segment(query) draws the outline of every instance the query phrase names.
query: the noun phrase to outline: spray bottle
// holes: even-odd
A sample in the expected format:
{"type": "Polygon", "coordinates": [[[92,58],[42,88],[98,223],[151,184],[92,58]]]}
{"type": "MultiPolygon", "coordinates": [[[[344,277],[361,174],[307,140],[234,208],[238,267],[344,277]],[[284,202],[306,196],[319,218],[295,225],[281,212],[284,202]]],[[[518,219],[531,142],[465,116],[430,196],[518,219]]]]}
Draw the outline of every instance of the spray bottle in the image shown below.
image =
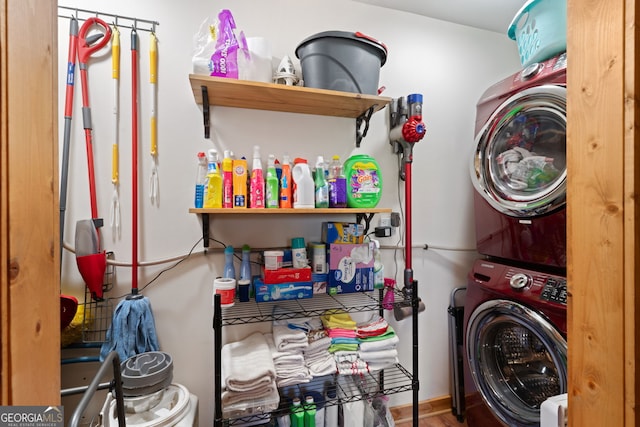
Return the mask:
{"type": "Polygon", "coordinates": [[[208,154],[207,188],[203,208],[222,208],[222,178],[218,166],[217,151],[214,149],[209,149],[208,154]]]}
{"type": "Polygon", "coordinates": [[[284,154],[283,157],[282,170],[280,182],[280,208],[292,208],[292,177],[290,161],[288,154],[284,154]]]}
{"type": "Polygon", "coordinates": [[[263,173],[259,147],[254,145],[253,160],[250,183],[250,208],[265,208],[265,183],[263,173]]]}
{"type": "Polygon", "coordinates": [[[266,208],[279,208],[278,178],[275,166],[275,157],[272,153],[268,157],[268,163],[266,179],[265,183],[266,191],[266,208]]]}
{"type": "Polygon", "coordinates": [[[233,208],[233,160],[231,154],[229,150],[225,150],[223,159],[222,164],[223,189],[222,194],[223,192],[222,207],[225,208],[233,208]]]}
{"type": "Polygon", "coordinates": [[[323,156],[317,156],[314,185],[315,189],[315,208],[329,208],[329,188],[328,184],[326,180],[325,170],[325,166],[323,156]]]}
{"type": "Polygon", "coordinates": [[[194,208],[204,208],[204,202],[205,192],[207,184],[207,162],[206,153],[202,152],[197,153],[198,163],[195,186],[195,197],[194,208]]]}
{"type": "Polygon", "coordinates": [[[224,248],[225,261],[223,277],[225,278],[236,279],[234,261],[234,250],[233,246],[229,245],[224,248]]]}

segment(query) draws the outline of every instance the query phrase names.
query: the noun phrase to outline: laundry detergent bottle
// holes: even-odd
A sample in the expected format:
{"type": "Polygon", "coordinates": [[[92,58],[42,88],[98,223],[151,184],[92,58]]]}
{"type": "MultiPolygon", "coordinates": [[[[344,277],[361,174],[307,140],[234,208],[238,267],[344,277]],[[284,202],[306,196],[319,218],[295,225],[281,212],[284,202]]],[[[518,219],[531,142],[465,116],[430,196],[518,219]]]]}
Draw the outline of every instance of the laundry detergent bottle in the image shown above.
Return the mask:
{"type": "Polygon", "coordinates": [[[379,202],[382,195],[382,187],[383,183],[380,168],[376,160],[371,156],[364,154],[358,154],[350,157],[344,164],[344,171],[347,183],[347,206],[351,208],[375,208],[379,202]]]}
{"type": "Polygon", "coordinates": [[[208,152],[208,162],[207,185],[203,208],[222,208],[222,177],[218,166],[217,151],[211,148],[208,152]]]}
{"type": "Polygon", "coordinates": [[[307,163],[306,159],[296,158],[292,173],[294,184],[294,200],[293,207],[296,209],[311,208],[315,208],[315,186],[309,166],[307,163]]]}

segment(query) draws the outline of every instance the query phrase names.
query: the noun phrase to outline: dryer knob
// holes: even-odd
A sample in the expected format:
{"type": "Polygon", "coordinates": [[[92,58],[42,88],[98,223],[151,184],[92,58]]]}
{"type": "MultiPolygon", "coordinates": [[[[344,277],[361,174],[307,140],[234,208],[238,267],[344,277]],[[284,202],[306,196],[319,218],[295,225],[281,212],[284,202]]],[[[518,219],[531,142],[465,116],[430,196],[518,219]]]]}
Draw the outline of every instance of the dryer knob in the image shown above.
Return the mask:
{"type": "Polygon", "coordinates": [[[525,81],[530,79],[536,75],[542,70],[543,66],[543,64],[539,63],[534,63],[524,68],[521,72],[521,78],[524,82],[525,81]]]}
{"type": "Polygon", "coordinates": [[[524,288],[530,284],[531,282],[531,278],[527,275],[523,273],[517,273],[512,276],[510,280],[510,286],[515,290],[520,290],[524,288]]]}

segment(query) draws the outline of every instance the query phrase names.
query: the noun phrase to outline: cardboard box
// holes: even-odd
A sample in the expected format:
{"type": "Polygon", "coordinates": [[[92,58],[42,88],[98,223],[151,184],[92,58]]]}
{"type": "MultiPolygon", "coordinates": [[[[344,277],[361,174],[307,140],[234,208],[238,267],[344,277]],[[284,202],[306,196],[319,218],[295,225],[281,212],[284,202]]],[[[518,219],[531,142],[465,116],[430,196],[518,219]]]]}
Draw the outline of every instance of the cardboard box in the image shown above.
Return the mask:
{"type": "Polygon", "coordinates": [[[360,224],[354,223],[324,222],[322,224],[322,241],[328,244],[361,244],[364,239],[364,226],[360,224]]]}
{"type": "Polygon", "coordinates": [[[374,270],[373,243],[366,243],[362,244],[330,244],[328,252],[329,264],[328,282],[327,293],[332,295],[342,293],[349,293],[365,291],[372,291],[374,288],[374,270]]]}
{"type": "Polygon", "coordinates": [[[275,284],[265,284],[259,277],[254,280],[254,293],[256,302],[265,302],[310,298],[313,296],[313,286],[312,282],[290,282],[275,284]]]}
{"type": "Polygon", "coordinates": [[[299,268],[281,268],[274,270],[266,270],[263,266],[262,271],[263,283],[268,284],[276,284],[290,282],[312,282],[312,276],[311,267],[299,268]]]}

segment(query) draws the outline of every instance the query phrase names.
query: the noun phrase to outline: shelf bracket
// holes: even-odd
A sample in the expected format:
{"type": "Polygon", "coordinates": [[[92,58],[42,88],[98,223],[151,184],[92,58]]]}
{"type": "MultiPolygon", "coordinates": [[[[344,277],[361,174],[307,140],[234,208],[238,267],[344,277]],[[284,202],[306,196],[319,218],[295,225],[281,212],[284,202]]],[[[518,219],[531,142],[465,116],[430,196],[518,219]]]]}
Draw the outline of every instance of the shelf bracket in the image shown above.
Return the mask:
{"type": "Polygon", "coordinates": [[[356,147],[360,147],[361,140],[366,136],[369,128],[370,119],[374,111],[375,105],[374,105],[356,119],[356,147]],[[362,125],[364,121],[364,129],[360,132],[362,125]]]}
{"type": "Polygon", "coordinates": [[[210,111],[208,91],[207,86],[203,85],[201,86],[202,98],[203,111],[204,131],[204,138],[209,140],[210,136],[210,111]]]}
{"type": "Polygon", "coordinates": [[[356,213],[356,222],[360,224],[364,221],[365,223],[364,229],[364,233],[365,237],[368,233],[368,229],[369,231],[371,221],[374,215],[374,213],[356,213]]]}
{"type": "Polygon", "coordinates": [[[203,245],[205,249],[205,250],[209,248],[209,242],[210,238],[209,233],[209,214],[203,213],[202,215],[201,213],[202,223],[202,229],[203,245]]]}

